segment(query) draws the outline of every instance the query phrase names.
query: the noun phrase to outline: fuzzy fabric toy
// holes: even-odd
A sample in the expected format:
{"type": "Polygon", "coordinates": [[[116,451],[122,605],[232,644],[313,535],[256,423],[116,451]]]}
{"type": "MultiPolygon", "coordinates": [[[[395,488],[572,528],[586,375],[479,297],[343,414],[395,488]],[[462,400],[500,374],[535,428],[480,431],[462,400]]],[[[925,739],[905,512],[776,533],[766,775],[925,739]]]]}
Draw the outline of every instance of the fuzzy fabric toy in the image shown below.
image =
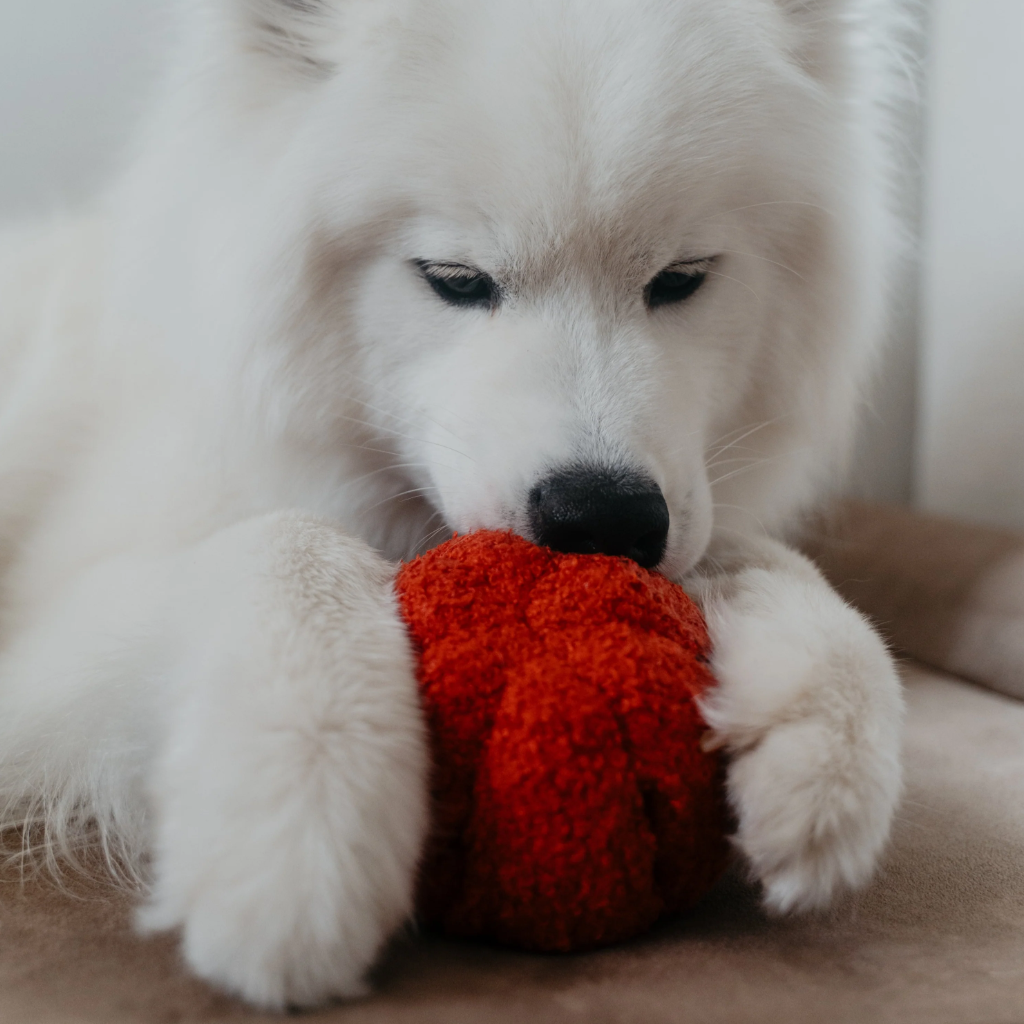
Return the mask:
{"type": "Polygon", "coordinates": [[[705,727],[695,700],[712,682],[707,665],[709,642],[702,616],[681,588],[623,558],[558,554],[506,533],[480,533],[450,541],[402,568],[396,587],[420,657],[420,680],[433,743],[433,830],[422,870],[418,901],[421,921],[451,935],[484,937],[534,950],[569,951],[609,944],[639,934],[661,917],[693,906],[719,876],[727,859],[726,824],[719,759],[701,748],[705,727]]]}

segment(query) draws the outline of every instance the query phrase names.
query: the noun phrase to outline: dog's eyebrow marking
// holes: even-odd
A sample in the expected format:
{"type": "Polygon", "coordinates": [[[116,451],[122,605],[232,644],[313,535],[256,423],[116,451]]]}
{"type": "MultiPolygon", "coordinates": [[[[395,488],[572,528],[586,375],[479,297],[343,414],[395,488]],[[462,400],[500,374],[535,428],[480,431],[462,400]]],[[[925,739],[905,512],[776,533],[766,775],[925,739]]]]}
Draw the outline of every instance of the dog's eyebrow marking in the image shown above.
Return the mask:
{"type": "Polygon", "coordinates": [[[688,259],[676,260],[665,267],[662,273],[681,273],[694,276],[710,271],[717,258],[713,256],[694,259],[688,259]]]}
{"type": "Polygon", "coordinates": [[[319,26],[326,14],[326,7],[323,0],[272,0],[271,6],[262,17],[257,17],[253,23],[255,46],[272,57],[292,61],[300,71],[314,78],[328,78],[336,69],[334,62],[321,58],[316,52],[315,38],[319,26]]]}
{"type": "Polygon", "coordinates": [[[480,270],[466,265],[454,263],[437,263],[429,261],[418,261],[419,268],[435,277],[445,280],[455,280],[470,277],[484,277],[490,276],[480,270]]]}

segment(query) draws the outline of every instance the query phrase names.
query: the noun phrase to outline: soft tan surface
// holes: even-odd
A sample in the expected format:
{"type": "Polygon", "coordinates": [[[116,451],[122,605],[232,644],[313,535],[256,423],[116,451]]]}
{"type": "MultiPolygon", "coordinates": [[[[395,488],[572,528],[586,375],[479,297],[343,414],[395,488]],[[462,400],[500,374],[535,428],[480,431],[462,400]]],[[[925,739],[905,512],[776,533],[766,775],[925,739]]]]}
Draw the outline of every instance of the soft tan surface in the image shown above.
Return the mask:
{"type": "MultiPolygon", "coordinates": [[[[826,918],[771,922],[757,910],[756,894],[738,878],[727,879],[696,914],[625,947],[580,957],[538,957],[428,938],[400,944],[381,970],[377,995],[362,1003],[309,1015],[306,1020],[342,1024],[425,1024],[591,1022],[598,1024],[754,1024],[1024,1024],[1024,704],[910,665],[908,675],[907,793],[884,867],[871,887],[826,918]]],[[[1024,538],[917,517],[903,511],[850,504],[828,530],[818,530],[810,546],[834,582],[873,617],[899,648],[925,661],[1024,697],[1024,538]]],[[[0,1024],[156,1024],[267,1020],[189,978],[180,968],[172,939],[142,940],[131,934],[129,903],[97,889],[72,899],[39,880],[22,886],[10,871],[0,882],[0,1024]]]]}
{"type": "MultiPolygon", "coordinates": [[[[696,915],[626,947],[580,957],[539,957],[429,939],[403,946],[381,972],[379,993],[369,1001],[308,1016],[337,1024],[619,1022],[623,1024],[781,1022],[788,1024],[1021,1024],[1024,1014],[1024,704],[914,667],[909,670],[908,791],[889,856],[873,887],[827,918],[778,922],[763,918],[748,887],[728,879],[696,915]]],[[[71,901],[35,883],[21,893],[9,882],[0,892],[0,1023],[7,1024],[128,1024],[261,1019],[183,976],[168,940],[138,940],[126,928],[126,909],[106,901],[71,901]]]]}
{"type": "Polygon", "coordinates": [[[956,523],[895,507],[846,502],[827,521],[811,531],[805,546],[848,599],[870,614],[898,649],[925,663],[1024,699],[1024,534],[956,523]]]}

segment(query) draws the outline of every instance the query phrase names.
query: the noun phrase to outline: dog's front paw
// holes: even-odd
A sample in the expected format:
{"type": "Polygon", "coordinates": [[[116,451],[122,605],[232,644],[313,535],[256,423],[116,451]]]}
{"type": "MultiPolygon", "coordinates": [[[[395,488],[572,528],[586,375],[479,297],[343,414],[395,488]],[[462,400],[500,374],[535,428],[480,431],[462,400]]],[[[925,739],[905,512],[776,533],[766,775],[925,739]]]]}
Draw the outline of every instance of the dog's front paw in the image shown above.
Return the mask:
{"type": "Polygon", "coordinates": [[[217,756],[204,759],[205,779],[175,773],[174,786],[163,793],[155,878],[150,900],[137,917],[143,931],[180,929],[183,955],[193,973],[257,1006],[273,1009],[314,1006],[335,998],[351,998],[366,994],[365,975],[390,935],[411,916],[415,873],[425,825],[425,766],[417,722],[406,721],[390,735],[375,735],[365,720],[333,734],[294,732],[284,724],[258,760],[245,758],[226,741],[217,756]]]}
{"type": "Polygon", "coordinates": [[[366,993],[365,974],[391,934],[411,916],[415,873],[425,825],[425,765],[417,722],[406,721],[390,736],[374,733],[365,720],[332,734],[293,732],[285,725],[257,760],[245,762],[229,742],[204,763],[205,779],[175,774],[173,790],[164,790],[154,885],[149,903],[139,912],[139,924],[145,931],[180,929],[183,955],[194,974],[256,1005],[273,1009],[313,1006],[334,998],[352,998],[366,993]]]}
{"type": "Polygon", "coordinates": [[[392,570],[366,549],[343,538],[332,528],[293,517],[277,517],[228,534],[221,546],[232,556],[244,540],[258,551],[257,568],[211,605],[206,635],[195,622],[191,655],[167,684],[164,743],[148,783],[155,816],[152,893],[139,922],[147,930],[181,929],[183,954],[195,974],[261,1007],[307,1006],[364,993],[364,976],[387,939],[411,914],[416,869],[427,826],[427,738],[410,644],[391,589],[392,570]]]}
{"type": "Polygon", "coordinates": [[[900,741],[903,708],[899,681],[888,652],[864,620],[821,583],[781,576],[764,570],[748,570],[735,599],[714,608],[709,618],[715,644],[714,670],[720,683],[706,709],[709,723],[732,754],[728,779],[729,798],[739,823],[735,840],[763,887],[766,907],[779,913],[825,906],[838,890],[865,884],[885,843],[901,788],[900,741]]]}
{"type": "Polygon", "coordinates": [[[387,934],[409,909],[402,884],[395,893],[375,893],[366,879],[322,879],[317,892],[312,891],[312,877],[281,877],[266,865],[236,864],[232,872],[224,862],[212,866],[207,878],[196,881],[188,895],[171,891],[166,883],[137,917],[142,931],[180,930],[182,955],[192,973],[223,990],[257,1006],[274,1010],[314,1006],[332,999],[351,999],[367,994],[364,976],[387,934]]]}

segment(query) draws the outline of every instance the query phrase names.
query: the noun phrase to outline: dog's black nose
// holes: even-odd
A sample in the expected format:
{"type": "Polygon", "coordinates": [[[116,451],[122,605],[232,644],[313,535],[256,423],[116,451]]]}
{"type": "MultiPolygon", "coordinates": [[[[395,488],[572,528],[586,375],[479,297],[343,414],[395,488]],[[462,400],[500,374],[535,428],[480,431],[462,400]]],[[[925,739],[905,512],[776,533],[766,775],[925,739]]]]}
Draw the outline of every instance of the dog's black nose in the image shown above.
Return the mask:
{"type": "Polygon", "coordinates": [[[660,489],[653,481],[641,476],[600,469],[576,468],[557,473],[536,486],[529,495],[530,524],[535,542],[561,552],[574,553],[600,553],[629,557],[645,568],[655,568],[664,556],[670,522],[668,506],[660,489]]]}

